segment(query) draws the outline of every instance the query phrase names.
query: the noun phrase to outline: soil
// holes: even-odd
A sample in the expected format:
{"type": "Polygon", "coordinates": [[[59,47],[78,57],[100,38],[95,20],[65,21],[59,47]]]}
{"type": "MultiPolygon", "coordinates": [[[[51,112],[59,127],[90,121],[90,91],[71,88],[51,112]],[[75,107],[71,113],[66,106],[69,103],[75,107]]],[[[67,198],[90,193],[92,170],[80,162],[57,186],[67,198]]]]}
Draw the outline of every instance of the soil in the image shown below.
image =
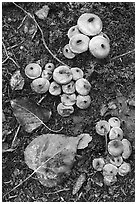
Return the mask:
{"type": "MultiPolygon", "coordinates": [[[[121,92],[123,96],[127,99],[134,93],[135,87],[135,59],[134,54],[135,32],[135,4],[118,2],[114,3],[97,2],[91,3],[79,2],[81,3],[70,2],[66,3],[48,2],[44,3],[36,2],[27,2],[18,4],[28,12],[33,14],[45,4],[49,6],[49,12],[46,19],[42,20],[35,16],[36,20],[44,33],[44,38],[50,50],[62,61],[71,67],[80,67],[84,72],[92,87],[90,94],[92,100],[91,105],[88,109],[82,110],[75,107],[75,111],[70,117],[64,118],[58,114],[56,109],[61,97],[54,97],[49,94],[45,95],[35,93],[30,89],[29,82],[24,75],[24,68],[28,63],[39,61],[44,64],[48,62],[54,63],[56,67],[61,64],[57,60],[53,58],[45,48],[41,39],[41,34],[38,29],[33,39],[31,33],[24,33],[23,26],[19,27],[26,14],[20,9],[12,3],[4,3],[2,6],[2,39],[8,54],[18,64],[16,64],[9,58],[3,63],[2,76],[2,98],[3,112],[5,116],[5,120],[3,123],[3,134],[6,133],[4,138],[3,146],[10,147],[18,126],[18,123],[12,111],[10,100],[21,96],[30,98],[37,102],[44,96],[46,97],[40,102],[42,106],[51,108],[52,112],[52,117],[46,125],[53,129],[59,129],[63,127],[62,133],[74,137],[83,132],[88,133],[94,138],[86,149],[77,151],[76,160],[69,177],[63,179],[61,184],[53,188],[47,188],[42,186],[37,179],[35,175],[21,185],[10,193],[5,195],[8,192],[30,175],[32,172],[24,162],[24,151],[27,145],[38,135],[51,132],[42,126],[32,133],[26,133],[21,127],[18,133],[14,151],[3,153],[2,175],[3,181],[3,201],[10,202],[76,202],[134,202],[135,200],[135,155],[134,136],[131,141],[132,147],[132,153],[128,160],[131,165],[131,172],[124,177],[118,176],[117,182],[111,186],[100,185],[96,180],[101,178],[98,174],[93,182],[96,173],[92,166],[92,161],[95,157],[104,156],[105,148],[105,142],[103,138],[96,133],[95,128],[96,122],[103,118],[100,113],[101,105],[116,98],[117,92],[121,92]],[[107,59],[99,61],[94,58],[88,51],[78,55],[74,59],[68,60],[63,56],[62,49],[69,41],[67,35],[67,31],[71,26],[76,25],[78,17],[82,14],[87,12],[97,14],[101,19],[103,23],[103,32],[109,36],[110,40],[111,50],[107,59]],[[19,69],[26,81],[23,89],[18,91],[12,91],[10,85],[10,79],[14,72],[19,69]],[[86,179],[78,193],[72,196],[72,189],[81,173],[86,173],[86,179]]],[[[6,54],[3,46],[2,55],[4,61],[6,58],[6,54]]]]}

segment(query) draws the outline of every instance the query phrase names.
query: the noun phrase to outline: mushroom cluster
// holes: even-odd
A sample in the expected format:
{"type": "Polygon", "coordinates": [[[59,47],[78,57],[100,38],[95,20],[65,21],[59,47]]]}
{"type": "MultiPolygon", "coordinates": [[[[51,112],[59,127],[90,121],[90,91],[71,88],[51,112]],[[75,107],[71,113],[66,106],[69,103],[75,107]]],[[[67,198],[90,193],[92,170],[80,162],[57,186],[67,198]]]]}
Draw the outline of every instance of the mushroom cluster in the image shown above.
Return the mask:
{"type": "Polygon", "coordinates": [[[89,107],[91,102],[91,99],[89,94],[91,87],[89,81],[84,78],[83,79],[84,74],[82,70],[80,68],[76,67],[70,68],[67,66],[59,66],[55,68],[54,64],[52,63],[47,63],[43,69],[42,68],[41,66],[36,63],[30,63],[30,64],[26,66],[25,71],[26,76],[31,79],[32,79],[31,85],[30,85],[33,91],[40,94],[46,93],[48,90],[51,95],[58,96],[60,96],[61,100],[61,103],[57,105],[57,110],[60,115],[64,117],[68,116],[74,112],[74,108],[73,106],[75,103],[77,107],[81,109],[85,109],[89,107]]]}
{"type": "Polygon", "coordinates": [[[102,59],[107,57],[110,51],[110,40],[108,36],[104,33],[102,31],[102,27],[103,27],[101,19],[96,15],[91,13],[84,13],[79,17],[77,21],[77,25],[75,25],[70,28],[69,29],[67,35],[69,39],[69,43],[65,45],[63,49],[63,53],[66,58],[71,59],[75,57],[76,55],[87,51],[88,49],[92,55],[97,58],[102,59]]]}
{"type": "Polygon", "coordinates": [[[99,135],[104,136],[105,134],[106,133],[108,137],[107,148],[107,154],[105,158],[99,157],[101,158],[96,158],[94,159],[92,164],[94,169],[97,171],[102,171],[104,178],[104,182],[106,185],[110,185],[114,184],[117,180],[117,174],[121,175],[119,176],[124,176],[131,171],[131,167],[130,164],[125,161],[126,160],[130,157],[132,150],[131,143],[125,138],[123,138],[124,134],[122,129],[120,127],[120,120],[116,117],[111,117],[108,121],[102,120],[98,121],[96,125],[96,131],[99,135]]]}

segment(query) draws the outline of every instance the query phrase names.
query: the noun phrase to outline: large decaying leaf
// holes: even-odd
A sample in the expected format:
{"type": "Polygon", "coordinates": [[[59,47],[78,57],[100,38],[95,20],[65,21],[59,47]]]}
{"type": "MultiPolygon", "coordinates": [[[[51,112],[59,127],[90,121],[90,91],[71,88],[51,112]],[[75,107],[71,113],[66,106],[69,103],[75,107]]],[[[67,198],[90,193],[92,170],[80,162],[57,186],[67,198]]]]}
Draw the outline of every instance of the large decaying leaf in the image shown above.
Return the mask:
{"type": "Polygon", "coordinates": [[[22,90],[24,85],[24,79],[21,74],[20,71],[21,70],[19,70],[15,71],[15,72],[12,76],[10,80],[10,85],[13,91],[14,90],[22,90]]]}
{"type": "Polygon", "coordinates": [[[11,100],[11,104],[13,111],[14,114],[16,118],[20,124],[24,129],[26,132],[30,133],[38,127],[43,124],[44,125],[50,119],[51,115],[51,111],[47,108],[42,107],[37,104],[33,101],[25,97],[26,98],[21,98],[13,100],[11,100]]]}

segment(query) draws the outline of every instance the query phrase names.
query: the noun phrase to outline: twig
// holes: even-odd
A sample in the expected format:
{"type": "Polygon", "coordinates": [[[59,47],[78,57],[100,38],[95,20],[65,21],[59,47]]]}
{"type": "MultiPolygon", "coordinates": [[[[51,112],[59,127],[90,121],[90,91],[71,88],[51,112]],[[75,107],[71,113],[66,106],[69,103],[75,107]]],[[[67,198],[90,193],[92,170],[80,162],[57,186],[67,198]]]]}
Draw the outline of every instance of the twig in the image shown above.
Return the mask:
{"type": "Polygon", "coordinates": [[[8,148],[10,149],[2,150],[2,153],[12,152],[16,149],[8,148]]]}
{"type": "Polygon", "coordinates": [[[120,58],[132,53],[136,51],[134,50],[129,51],[127,52],[112,58],[112,59],[109,60],[112,61],[120,58]]]}
{"type": "Polygon", "coordinates": [[[16,132],[12,141],[11,148],[15,147],[14,146],[15,141],[20,130],[21,126],[19,125],[16,132]]]}
{"type": "Polygon", "coordinates": [[[13,3],[14,5],[20,9],[27,15],[33,19],[37,26],[41,34],[41,39],[43,43],[43,44],[47,51],[51,54],[54,59],[55,59],[60,63],[65,66],[69,66],[67,65],[54,55],[50,49],[48,47],[46,43],[44,38],[44,34],[41,28],[37,22],[34,16],[33,16],[28,12],[20,6],[14,2],[13,3]]]}

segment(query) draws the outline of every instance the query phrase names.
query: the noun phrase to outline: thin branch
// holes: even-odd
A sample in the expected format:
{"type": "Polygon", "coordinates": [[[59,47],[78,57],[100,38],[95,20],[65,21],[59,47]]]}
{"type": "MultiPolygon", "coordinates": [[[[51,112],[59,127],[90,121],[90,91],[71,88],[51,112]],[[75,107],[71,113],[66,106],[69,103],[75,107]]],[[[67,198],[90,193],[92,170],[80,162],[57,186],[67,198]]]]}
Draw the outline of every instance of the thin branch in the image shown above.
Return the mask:
{"type": "Polygon", "coordinates": [[[120,58],[132,53],[136,51],[134,50],[136,49],[132,50],[117,56],[112,58],[112,59],[109,60],[112,61],[120,58]]]}
{"type": "Polygon", "coordinates": [[[15,141],[17,137],[21,127],[21,125],[19,125],[16,132],[12,141],[11,148],[15,147],[14,146],[15,141]]]}

